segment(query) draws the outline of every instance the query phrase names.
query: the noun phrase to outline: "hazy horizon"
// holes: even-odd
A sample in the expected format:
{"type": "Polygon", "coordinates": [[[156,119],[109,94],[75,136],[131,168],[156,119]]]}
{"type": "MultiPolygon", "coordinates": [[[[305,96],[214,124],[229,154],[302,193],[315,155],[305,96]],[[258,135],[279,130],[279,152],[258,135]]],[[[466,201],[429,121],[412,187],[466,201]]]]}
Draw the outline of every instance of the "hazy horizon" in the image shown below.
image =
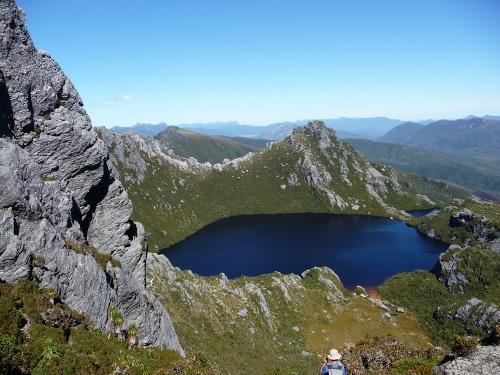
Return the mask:
{"type": "Polygon", "coordinates": [[[371,116],[363,117],[355,116],[351,117],[345,116],[322,118],[317,118],[289,120],[285,120],[272,123],[257,124],[255,123],[248,123],[236,120],[218,121],[198,121],[189,123],[185,122],[181,123],[174,123],[166,121],[161,121],[153,123],[138,121],[138,122],[121,125],[109,125],[111,126],[92,124],[95,126],[103,126],[107,128],[118,127],[132,127],[138,125],[157,125],[164,124],[170,126],[177,126],[181,127],[184,125],[191,125],[195,124],[200,125],[206,124],[209,125],[222,124],[220,125],[229,124],[237,124],[245,126],[249,126],[264,127],[270,125],[284,123],[292,123],[313,120],[322,120],[351,119],[364,119],[383,118],[405,122],[414,122],[418,123],[430,121],[449,120],[456,120],[463,119],[470,116],[481,118],[487,116],[500,117],[499,115],[488,113],[490,114],[475,115],[471,114],[461,117],[440,118],[430,119],[432,118],[416,119],[406,119],[396,118],[389,116],[371,116]]]}
{"type": "Polygon", "coordinates": [[[494,0],[464,1],[445,0],[437,2],[429,0],[416,2],[380,1],[341,2],[322,0],[307,3],[270,1],[239,2],[218,0],[211,2],[174,0],[165,2],[146,0],[140,3],[111,1],[61,2],[54,0],[19,0],[19,5],[26,10],[28,27],[37,47],[50,53],[61,65],[79,91],[95,126],[127,126],[138,122],[155,123],[166,121],[173,124],[224,121],[263,125],[291,119],[352,117],[387,117],[415,121],[446,118],[463,118],[470,114],[500,114],[500,29],[498,25],[500,3],[494,0]],[[61,22],[46,22],[50,18],[61,22]]]}

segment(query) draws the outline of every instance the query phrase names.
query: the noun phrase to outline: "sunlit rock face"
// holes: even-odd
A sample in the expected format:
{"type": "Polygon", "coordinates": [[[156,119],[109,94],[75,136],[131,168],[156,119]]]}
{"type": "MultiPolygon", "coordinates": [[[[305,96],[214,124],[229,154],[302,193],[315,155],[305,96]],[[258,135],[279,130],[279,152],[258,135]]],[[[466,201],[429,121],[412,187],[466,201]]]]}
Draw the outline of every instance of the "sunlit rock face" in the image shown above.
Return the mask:
{"type": "Polygon", "coordinates": [[[132,205],[123,187],[110,170],[106,148],[93,129],[78,93],[55,61],[45,52],[38,51],[33,44],[24,24],[25,15],[12,0],[0,0],[0,234],[0,280],[11,282],[27,276],[39,280],[41,287],[57,289],[62,301],[88,317],[100,329],[112,329],[107,313],[111,307],[116,307],[124,317],[124,328],[134,324],[138,327],[140,342],[144,345],[166,346],[183,353],[166,309],[145,289],[146,245],[143,226],[130,220],[132,205]]]}

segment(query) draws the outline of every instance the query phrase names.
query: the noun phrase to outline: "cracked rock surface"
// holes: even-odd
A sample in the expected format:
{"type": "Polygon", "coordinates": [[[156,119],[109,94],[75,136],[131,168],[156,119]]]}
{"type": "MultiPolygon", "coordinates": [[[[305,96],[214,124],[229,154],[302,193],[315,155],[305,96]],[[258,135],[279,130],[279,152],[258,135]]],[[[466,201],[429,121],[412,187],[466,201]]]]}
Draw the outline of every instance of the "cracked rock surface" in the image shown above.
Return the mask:
{"type": "Polygon", "coordinates": [[[12,0],[0,0],[0,234],[0,281],[12,282],[24,277],[32,277],[38,280],[42,288],[55,288],[64,303],[86,316],[100,329],[111,330],[112,326],[107,314],[111,307],[116,307],[124,317],[124,328],[134,323],[139,329],[139,340],[142,344],[167,347],[183,353],[167,311],[145,288],[146,246],[143,226],[130,220],[132,205],[121,184],[110,170],[105,146],[93,128],[79,95],[59,66],[47,53],[38,51],[33,44],[24,24],[25,15],[12,0]]]}

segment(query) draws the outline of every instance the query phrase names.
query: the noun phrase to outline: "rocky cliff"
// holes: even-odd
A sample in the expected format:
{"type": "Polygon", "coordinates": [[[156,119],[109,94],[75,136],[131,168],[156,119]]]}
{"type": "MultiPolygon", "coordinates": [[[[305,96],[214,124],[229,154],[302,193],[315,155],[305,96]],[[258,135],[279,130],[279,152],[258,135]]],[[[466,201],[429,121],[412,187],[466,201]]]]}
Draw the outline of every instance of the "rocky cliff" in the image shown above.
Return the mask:
{"type": "Polygon", "coordinates": [[[138,327],[140,342],[144,345],[164,346],[183,352],[168,314],[162,305],[145,289],[146,242],[142,225],[131,220],[132,205],[122,185],[110,171],[106,148],[93,129],[76,90],[55,61],[47,53],[36,50],[24,25],[24,15],[13,0],[0,0],[0,233],[0,281],[12,282],[27,277],[37,279],[41,287],[56,289],[62,301],[87,317],[100,329],[112,329],[108,312],[111,307],[117,308],[124,318],[123,329],[134,323],[138,327]]]}
{"type": "Polygon", "coordinates": [[[170,153],[165,153],[157,141],[150,139],[143,139],[132,133],[121,135],[112,134],[104,129],[99,129],[99,134],[108,148],[113,168],[120,177],[134,205],[134,218],[140,220],[151,235],[150,243],[153,250],[160,250],[182,239],[208,224],[227,216],[247,214],[265,214],[299,212],[319,212],[353,214],[406,218],[410,216],[404,210],[428,207],[431,203],[428,197],[417,193],[389,167],[368,161],[349,145],[342,142],[333,131],[320,121],[313,121],[303,127],[295,129],[290,136],[281,141],[270,143],[263,150],[217,164],[200,163],[194,158],[183,158],[170,153]]]}

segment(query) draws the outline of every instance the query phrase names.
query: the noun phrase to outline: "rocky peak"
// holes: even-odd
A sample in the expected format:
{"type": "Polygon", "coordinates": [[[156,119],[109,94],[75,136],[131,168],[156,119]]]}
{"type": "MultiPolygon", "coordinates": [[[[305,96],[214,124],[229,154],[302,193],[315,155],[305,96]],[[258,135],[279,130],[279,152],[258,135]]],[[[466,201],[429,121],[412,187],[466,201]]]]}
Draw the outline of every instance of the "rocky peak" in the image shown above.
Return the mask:
{"type": "Polygon", "coordinates": [[[12,282],[24,277],[34,277],[42,287],[56,289],[62,301],[87,317],[100,329],[113,329],[107,313],[111,307],[118,309],[124,318],[124,329],[133,323],[138,327],[140,341],[145,345],[166,346],[182,352],[166,309],[145,289],[146,242],[143,226],[130,220],[132,205],[121,184],[109,169],[106,147],[93,128],[78,93],[58,65],[47,53],[36,50],[24,25],[24,14],[12,0],[0,0],[0,109],[0,218],[0,281],[12,282]]]}

